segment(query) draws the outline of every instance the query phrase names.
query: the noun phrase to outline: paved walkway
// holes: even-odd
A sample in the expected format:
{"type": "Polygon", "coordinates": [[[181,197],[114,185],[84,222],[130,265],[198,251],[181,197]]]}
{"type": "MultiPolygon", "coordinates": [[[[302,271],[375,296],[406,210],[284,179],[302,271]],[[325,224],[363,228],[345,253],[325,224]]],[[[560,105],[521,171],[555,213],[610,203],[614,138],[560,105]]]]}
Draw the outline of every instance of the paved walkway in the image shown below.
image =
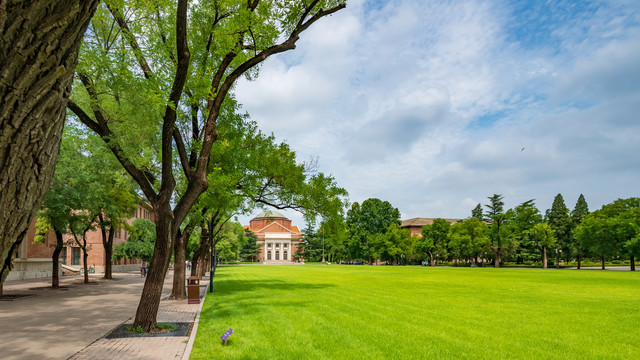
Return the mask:
{"type": "MultiPolygon", "coordinates": [[[[176,359],[188,358],[197,327],[196,320],[202,304],[188,304],[186,300],[161,300],[157,321],[162,322],[195,322],[189,336],[175,337],[152,337],[104,339],[105,335],[122,323],[131,323],[137,307],[144,280],[136,273],[114,273],[115,280],[103,280],[99,274],[89,276],[92,284],[82,284],[82,276],[61,277],[61,289],[46,288],[51,285],[49,279],[4,282],[4,295],[28,295],[9,301],[0,301],[0,358],[7,359],[176,359]]],[[[163,287],[163,298],[170,294],[172,275],[170,271],[163,287]]],[[[199,289],[203,295],[207,288],[203,286],[199,289]]],[[[202,284],[208,284],[208,278],[204,278],[202,284]]]]}

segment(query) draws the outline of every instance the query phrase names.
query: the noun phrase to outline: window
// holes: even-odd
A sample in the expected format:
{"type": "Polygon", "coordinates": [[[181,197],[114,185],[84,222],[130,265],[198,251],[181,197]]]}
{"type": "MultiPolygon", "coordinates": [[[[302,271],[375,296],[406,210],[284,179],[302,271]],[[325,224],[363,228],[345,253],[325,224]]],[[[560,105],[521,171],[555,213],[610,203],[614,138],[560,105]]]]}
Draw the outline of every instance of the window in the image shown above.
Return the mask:
{"type": "Polygon", "coordinates": [[[288,248],[288,243],[284,243],[283,246],[283,248],[286,248],[284,249],[288,248]]]}
{"type": "Polygon", "coordinates": [[[61,253],[61,264],[66,265],[67,265],[67,247],[65,247],[63,246],[61,253]]]}
{"type": "Polygon", "coordinates": [[[272,243],[268,243],[267,246],[267,248],[270,248],[268,249],[272,248],[272,243]]]}
{"type": "Polygon", "coordinates": [[[278,248],[276,249],[280,248],[280,243],[276,243],[275,248],[278,248]]]}
{"type": "Polygon", "coordinates": [[[271,251],[268,251],[267,254],[267,260],[271,260],[271,251]]]}
{"type": "Polygon", "coordinates": [[[276,251],[275,256],[275,260],[279,260],[279,256],[280,252],[278,251],[276,251]]]}
{"type": "Polygon", "coordinates": [[[78,247],[73,247],[72,250],[72,265],[80,265],[80,248],[78,247]]]}
{"type": "Polygon", "coordinates": [[[288,252],[286,251],[284,251],[283,256],[283,260],[288,260],[288,252]]]}

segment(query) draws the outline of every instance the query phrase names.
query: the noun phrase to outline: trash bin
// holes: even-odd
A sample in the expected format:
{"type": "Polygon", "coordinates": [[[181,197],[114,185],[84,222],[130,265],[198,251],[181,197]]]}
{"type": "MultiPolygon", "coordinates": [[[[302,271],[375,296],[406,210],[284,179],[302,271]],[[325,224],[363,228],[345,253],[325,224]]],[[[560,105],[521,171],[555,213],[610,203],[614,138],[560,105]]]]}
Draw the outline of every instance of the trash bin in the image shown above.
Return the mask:
{"type": "Polygon", "coordinates": [[[187,279],[187,288],[188,304],[199,304],[200,302],[200,297],[199,295],[200,291],[199,278],[195,276],[192,276],[187,279]]]}

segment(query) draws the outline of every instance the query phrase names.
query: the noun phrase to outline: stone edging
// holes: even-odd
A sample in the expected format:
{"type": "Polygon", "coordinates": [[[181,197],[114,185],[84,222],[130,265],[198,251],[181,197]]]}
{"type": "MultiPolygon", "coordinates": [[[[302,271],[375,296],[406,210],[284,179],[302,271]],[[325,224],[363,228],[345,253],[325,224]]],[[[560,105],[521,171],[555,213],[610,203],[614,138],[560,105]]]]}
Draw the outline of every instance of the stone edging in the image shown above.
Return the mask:
{"type": "Polygon", "coordinates": [[[200,314],[208,292],[208,284],[204,295],[201,299],[197,313],[191,329],[190,337],[182,357],[182,360],[188,360],[193,347],[198,327],[199,323],[200,314]]]}

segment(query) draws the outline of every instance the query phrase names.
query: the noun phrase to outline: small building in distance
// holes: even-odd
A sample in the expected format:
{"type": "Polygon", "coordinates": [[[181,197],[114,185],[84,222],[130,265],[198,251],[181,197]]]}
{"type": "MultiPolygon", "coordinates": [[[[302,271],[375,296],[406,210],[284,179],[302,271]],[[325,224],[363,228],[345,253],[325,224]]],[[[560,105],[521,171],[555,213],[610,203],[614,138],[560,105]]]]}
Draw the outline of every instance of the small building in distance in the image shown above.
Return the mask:
{"type": "Polygon", "coordinates": [[[266,211],[259,214],[250,221],[250,225],[244,227],[256,234],[258,247],[260,252],[257,258],[265,264],[292,264],[299,261],[294,257],[299,247],[302,243],[302,235],[298,227],[292,225],[290,220],[280,213],[276,211],[266,211]]]}
{"type": "MultiPolygon", "coordinates": [[[[401,223],[400,228],[405,228],[410,230],[410,236],[416,235],[422,238],[421,230],[423,226],[427,225],[431,225],[436,218],[422,218],[418,217],[413,219],[403,220],[401,223]]],[[[463,219],[450,219],[446,218],[444,219],[452,225],[456,223],[465,220],[463,219]]]]}

